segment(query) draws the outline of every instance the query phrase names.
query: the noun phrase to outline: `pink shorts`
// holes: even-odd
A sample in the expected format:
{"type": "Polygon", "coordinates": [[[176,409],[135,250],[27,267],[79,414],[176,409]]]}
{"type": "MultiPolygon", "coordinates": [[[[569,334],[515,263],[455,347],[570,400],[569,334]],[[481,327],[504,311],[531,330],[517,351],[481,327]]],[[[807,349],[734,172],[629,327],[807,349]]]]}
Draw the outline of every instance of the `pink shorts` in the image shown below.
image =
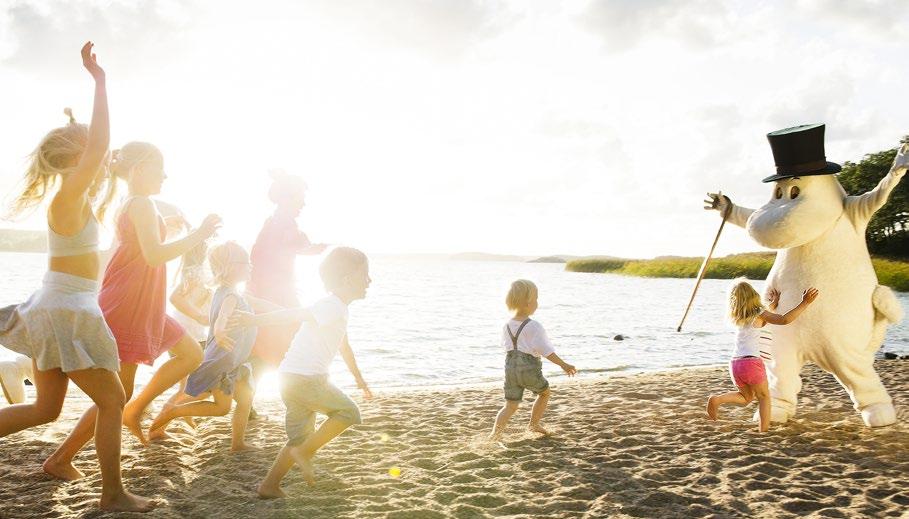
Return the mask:
{"type": "Polygon", "coordinates": [[[763,359],[756,357],[733,358],[730,364],[730,371],[732,379],[736,386],[741,387],[748,385],[757,385],[768,380],[767,378],[763,359]]]}

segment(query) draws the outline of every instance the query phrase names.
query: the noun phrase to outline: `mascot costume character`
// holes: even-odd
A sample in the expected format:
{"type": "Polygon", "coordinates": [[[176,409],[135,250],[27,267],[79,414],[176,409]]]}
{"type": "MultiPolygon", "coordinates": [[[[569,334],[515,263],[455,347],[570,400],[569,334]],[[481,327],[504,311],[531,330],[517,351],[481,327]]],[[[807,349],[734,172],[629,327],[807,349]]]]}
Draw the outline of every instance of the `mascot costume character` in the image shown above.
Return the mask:
{"type": "Polygon", "coordinates": [[[884,205],[909,165],[909,144],[902,145],[890,171],[873,190],[858,196],[848,196],[834,175],[841,170],[839,165],[826,161],[824,149],[824,124],[814,124],[784,129],[768,134],[777,173],[762,180],[773,185],[771,200],[757,210],[737,206],[726,196],[710,193],[707,207],[728,215],[728,221],[745,228],[751,237],[761,245],[779,251],[767,279],[767,291],[774,289],[781,293],[778,311],[785,312],[797,305],[805,288],[816,287],[820,295],[797,321],[787,326],[769,326],[773,334],[769,378],[772,400],[772,421],[782,423],[794,415],[801,386],[800,370],[809,361],[832,374],[846,390],[865,424],[872,427],[886,426],[897,421],[891,399],[873,366],[875,353],[882,344],[888,325],[899,322],[902,317],[900,304],[890,289],[878,284],[865,240],[866,227],[873,214],[884,205]]]}

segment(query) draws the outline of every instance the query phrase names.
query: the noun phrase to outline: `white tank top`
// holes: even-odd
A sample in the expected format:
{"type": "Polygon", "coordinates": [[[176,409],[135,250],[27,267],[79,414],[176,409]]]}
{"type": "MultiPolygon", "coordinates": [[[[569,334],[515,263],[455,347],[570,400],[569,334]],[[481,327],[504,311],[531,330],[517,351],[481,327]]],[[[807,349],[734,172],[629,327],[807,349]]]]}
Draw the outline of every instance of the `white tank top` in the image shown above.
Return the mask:
{"type": "Polygon", "coordinates": [[[738,329],[733,354],[733,358],[737,358],[749,356],[760,357],[761,355],[759,347],[760,329],[753,327],[753,321],[738,329]]]}

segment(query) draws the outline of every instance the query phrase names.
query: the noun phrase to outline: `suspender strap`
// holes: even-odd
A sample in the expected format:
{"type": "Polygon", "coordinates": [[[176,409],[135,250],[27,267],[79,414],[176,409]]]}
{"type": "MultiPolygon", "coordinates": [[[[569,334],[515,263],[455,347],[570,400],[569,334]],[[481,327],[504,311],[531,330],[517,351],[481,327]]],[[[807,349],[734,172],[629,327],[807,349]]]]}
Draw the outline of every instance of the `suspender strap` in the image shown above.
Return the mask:
{"type": "Polygon", "coordinates": [[[512,334],[510,328],[506,323],[506,330],[508,333],[513,344],[513,351],[517,351],[518,338],[524,328],[532,319],[528,318],[521,323],[516,332],[516,333],[512,334]]]}

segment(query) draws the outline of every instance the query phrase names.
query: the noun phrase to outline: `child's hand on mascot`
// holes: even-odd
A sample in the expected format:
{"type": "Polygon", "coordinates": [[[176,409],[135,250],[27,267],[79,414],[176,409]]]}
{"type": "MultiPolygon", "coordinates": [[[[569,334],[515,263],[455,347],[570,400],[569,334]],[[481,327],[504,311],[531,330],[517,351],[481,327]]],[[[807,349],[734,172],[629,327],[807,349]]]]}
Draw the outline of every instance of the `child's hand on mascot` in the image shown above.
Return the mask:
{"type": "Polygon", "coordinates": [[[803,292],[802,301],[807,304],[811,304],[818,296],[818,290],[812,287],[808,289],[803,292]]]}

